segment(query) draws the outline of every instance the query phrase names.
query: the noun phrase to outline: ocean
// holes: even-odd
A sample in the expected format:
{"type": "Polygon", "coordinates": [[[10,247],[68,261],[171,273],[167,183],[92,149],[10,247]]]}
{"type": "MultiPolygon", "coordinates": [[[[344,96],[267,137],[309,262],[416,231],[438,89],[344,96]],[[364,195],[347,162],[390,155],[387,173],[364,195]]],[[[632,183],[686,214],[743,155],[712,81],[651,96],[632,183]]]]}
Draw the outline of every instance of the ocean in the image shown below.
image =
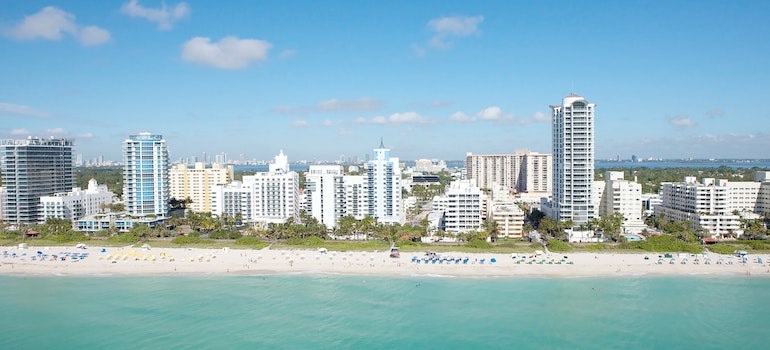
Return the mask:
{"type": "Polygon", "coordinates": [[[568,278],[479,278],[415,277],[392,278],[365,276],[312,275],[200,276],[61,276],[39,277],[0,276],[0,348],[5,349],[376,349],[646,349],[653,348],[722,349],[766,349],[767,326],[770,319],[770,279],[739,276],[686,277],[568,278]]]}

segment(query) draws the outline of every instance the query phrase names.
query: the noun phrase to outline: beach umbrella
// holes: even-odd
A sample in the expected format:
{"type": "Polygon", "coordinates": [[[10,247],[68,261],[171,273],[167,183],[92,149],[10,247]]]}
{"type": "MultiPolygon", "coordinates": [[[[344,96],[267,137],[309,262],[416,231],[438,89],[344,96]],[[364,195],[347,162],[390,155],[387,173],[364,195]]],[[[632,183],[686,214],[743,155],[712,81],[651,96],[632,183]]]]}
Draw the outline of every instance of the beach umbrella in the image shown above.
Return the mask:
{"type": "Polygon", "coordinates": [[[490,262],[495,263],[497,261],[496,258],[492,258],[491,257],[490,262]]]}

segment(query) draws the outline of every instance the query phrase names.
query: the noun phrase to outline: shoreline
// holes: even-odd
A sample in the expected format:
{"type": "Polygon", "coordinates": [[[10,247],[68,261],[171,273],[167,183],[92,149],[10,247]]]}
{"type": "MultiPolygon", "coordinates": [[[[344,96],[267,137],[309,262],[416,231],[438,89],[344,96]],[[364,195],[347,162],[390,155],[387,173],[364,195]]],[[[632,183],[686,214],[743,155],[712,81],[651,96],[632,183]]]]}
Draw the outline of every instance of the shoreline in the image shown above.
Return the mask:
{"type": "Polygon", "coordinates": [[[0,247],[0,276],[86,276],[101,277],[124,276],[215,276],[323,275],[373,276],[407,278],[524,278],[665,277],[673,276],[694,277],[725,276],[770,277],[770,254],[750,255],[745,265],[738,257],[711,253],[706,255],[674,254],[674,258],[659,258],[664,253],[553,253],[536,256],[532,254],[514,254],[441,252],[433,260],[421,253],[404,252],[400,258],[390,258],[387,251],[326,252],[296,249],[289,250],[264,248],[259,250],[183,248],[90,247],[83,249],[67,246],[15,248],[0,247]]]}

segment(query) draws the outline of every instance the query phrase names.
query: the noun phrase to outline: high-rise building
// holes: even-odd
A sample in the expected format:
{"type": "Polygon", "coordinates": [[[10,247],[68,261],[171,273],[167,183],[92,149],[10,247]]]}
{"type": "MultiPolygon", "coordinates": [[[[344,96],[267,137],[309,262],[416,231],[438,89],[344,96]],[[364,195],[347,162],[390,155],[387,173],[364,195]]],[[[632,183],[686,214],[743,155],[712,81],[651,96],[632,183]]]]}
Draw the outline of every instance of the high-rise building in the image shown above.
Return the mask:
{"type": "Polygon", "coordinates": [[[446,199],[445,220],[445,231],[452,233],[468,232],[474,230],[478,230],[482,225],[484,218],[484,210],[483,206],[484,200],[484,195],[479,187],[475,186],[471,180],[457,180],[450,183],[445,194],[446,199]]]}
{"type": "Polygon", "coordinates": [[[252,223],[272,224],[285,222],[289,218],[297,218],[299,214],[299,176],[297,172],[290,171],[287,157],[281,152],[269,166],[269,172],[258,172],[253,175],[243,176],[242,181],[234,181],[230,184],[213,186],[211,196],[211,213],[218,215],[228,215],[232,217],[241,216],[243,220],[252,223]]]}
{"type": "Polygon", "coordinates": [[[179,200],[184,200],[189,198],[192,202],[187,205],[187,208],[195,212],[211,212],[210,201],[211,203],[211,190],[215,185],[226,184],[232,182],[234,178],[234,167],[231,165],[225,166],[214,162],[208,169],[204,163],[198,162],[191,168],[184,164],[178,164],[170,170],[170,197],[179,200]]]}
{"type": "Polygon", "coordinates": [[[40,198],[60,192],[70,191],[74,186],[75,182],[73,163],[73,153],[74,141],[70,139],[48,139],[30,138],[22,140],[0,140],[0,174],[5,191],[3,207],[3,219],[11,223],[33,223],[39,221],[40,198]]]}
{"type": "Polygon", "coordinates": [[[366,179],[367,185],[368,215],[375,218],[380,223],[394,223],[403,224],[405,220],[402,201],[401,184],[401,171],[398,158],[390,157],[390,149],[385,148],[381,140],[380,147],[373,150],[372,155],[372,159],[367,164],[367,172],[366,179]]]}
{"type": "Polygon", "coordinates": [[[595,104],[590,103],[583,98],[573,93],[565,97],[561,105],[552,105],[552,136],[553,172],[552,216],[559,221],[572,221],[575,227],[588,221],[597,215],[593,204],[594,160],[594,120],[595,104]]]}
{"type": "Polygon", "coordinates": [[[604,176],[605,181],[595,181],[594,203],[598,216],[610,216],[617,212],[621,214],[624,220],[621,225],[622,233],[638,233],[647,228],[642,219],[643,208],[642,203],[642,186],[637,181],[624,180],[624,173],[621,171],[607,171],[604,176]]]}
{"type": "Polygon", "coordinates": [[[339,165],[311,165],[306,175],[306,185],[305,192],[307,213],[331,229],[335,227],[340,218],[350,215],[359,220],[363,219],[368,214],[366,182],[363,176],[344,175],[343,167],[339,165]]]}
{"type": "Polygon", "coordinates": [[[543,197],[549,197],[551,190],[552,182],[551,178],[552,166],[552,155],[526,151],[518,151],[513,154],[477,154],[467,153],[466,160],[467,178],[474,180],[479,188],[490,190],[496,188],[495,184],[520,193],[529,193],[536,194],[541,193],[543,197]]]}
{"type": "Polygon", "coordinates": [[[144,216],[148,215],[167,216],[169,209],[169,157],[165,141],[161,135],[144,132],[134,135],[130,135],[123,143],[123,196],[127,213],[134,216],[144,216]]]}

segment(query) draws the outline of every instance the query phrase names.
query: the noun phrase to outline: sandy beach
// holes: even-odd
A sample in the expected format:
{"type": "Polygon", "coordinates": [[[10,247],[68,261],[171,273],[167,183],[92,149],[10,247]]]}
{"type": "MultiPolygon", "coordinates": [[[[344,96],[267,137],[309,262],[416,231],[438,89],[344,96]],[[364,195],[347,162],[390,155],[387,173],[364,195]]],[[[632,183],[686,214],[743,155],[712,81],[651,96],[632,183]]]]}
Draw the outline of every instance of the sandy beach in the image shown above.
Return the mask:
{"type": "Polygon", "coordinates": [[[524,276],[535,277],[576,277],[696,275],[745,275],[770,277],[770,254],[750,255],[746,264],[737,257],[710,253],[706,255],[674,254],[672,258],[658,258],[663,254],[623,253],[589,253],[585,252],[561,254],[553,253],[536,256],[532,254],[497,254],[441,253],[432,259],[424,253],[401,252],[401,258],[389,258],[389,252],[381,251],[346,252],[306,250],[274,250],[267,248],[259,250],[181,248],[91,247],[80,249],[73,246],[45,247],[29,247],[25,249],[14,247],[0,247],[0,275],[62,275],[66,276],[224,274],[290,274],[294,273],[402,276],[510,277],[524,276]]]}

